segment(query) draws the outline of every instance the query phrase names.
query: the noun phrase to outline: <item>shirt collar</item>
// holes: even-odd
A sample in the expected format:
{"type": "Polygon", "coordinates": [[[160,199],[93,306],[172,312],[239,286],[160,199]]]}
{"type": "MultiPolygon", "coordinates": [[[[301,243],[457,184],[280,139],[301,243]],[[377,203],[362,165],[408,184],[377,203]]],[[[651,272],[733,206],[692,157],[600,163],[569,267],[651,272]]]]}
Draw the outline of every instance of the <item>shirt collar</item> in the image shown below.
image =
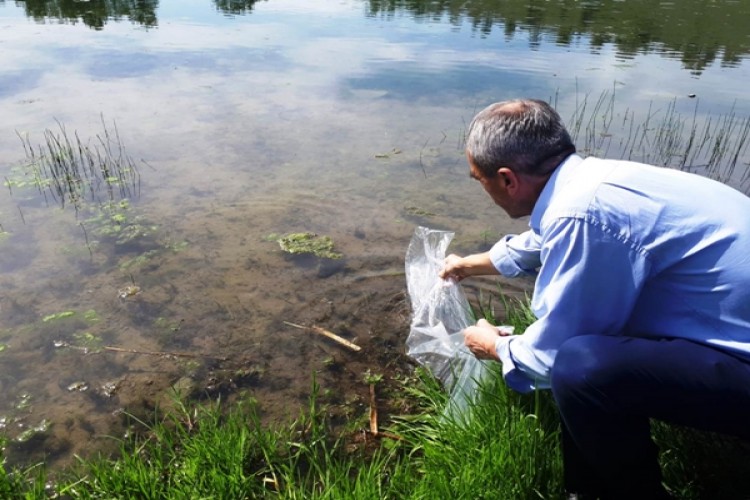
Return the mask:
{"type": "Polygon", "coordinates": [[[529,225],[534,232],[540,234],[540,227],[542,218],[549,205],[554,193],[571,180],[571,175],[575,167],[583,161],[582,157],[574,153],[567,157],[555,170],[547,182],[535,204],[531,215],[529,225]]]}

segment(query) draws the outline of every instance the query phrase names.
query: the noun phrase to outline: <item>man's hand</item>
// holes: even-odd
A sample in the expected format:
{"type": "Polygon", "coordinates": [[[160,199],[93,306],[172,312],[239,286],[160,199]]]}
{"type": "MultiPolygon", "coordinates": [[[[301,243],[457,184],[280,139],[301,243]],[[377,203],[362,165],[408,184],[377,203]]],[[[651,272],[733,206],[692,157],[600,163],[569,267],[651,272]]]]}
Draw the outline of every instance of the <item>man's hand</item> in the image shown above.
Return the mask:
{"type": "Polygon", "coordinates": [[[476,254],[463,257],[453,254],[448,255],[445,259],[444,266],[438,275],[443,279],[453,279],[460,281],[468,276],[485,275],[497,275],[499,273],[492,263],[489,256],[489,252],[480,254],[476,254]]]}
{"type": "Polygon", "coordinates": [[[499,361],[495,346],[498,337],[508,335],[501,332],[494,326],[484,319],[480,319],[476,326],[467,327],[464,331],[464,341],[467,348],[479,359],[489,359],[499,361]]]}
{"type": "Polygon", "coordinates": [[[456,281],[460,281],[468,275],[465,267],[463,258],[454,254],[450,254],[445,259],[443,268],[439,274],[440,278],[445,279],[455,279],[456,281]]]}

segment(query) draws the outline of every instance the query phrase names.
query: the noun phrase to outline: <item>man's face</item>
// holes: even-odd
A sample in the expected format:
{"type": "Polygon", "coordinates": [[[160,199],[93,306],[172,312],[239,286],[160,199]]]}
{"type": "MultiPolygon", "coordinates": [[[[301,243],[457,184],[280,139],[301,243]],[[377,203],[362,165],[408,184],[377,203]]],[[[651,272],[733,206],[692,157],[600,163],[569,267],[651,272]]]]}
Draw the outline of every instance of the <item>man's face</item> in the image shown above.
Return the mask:
{"type": "Polygon", "coordinates": [[[484,189],[491,198],[495,204],[502,208],[510,217],[516,218],[527,214],[517,214],[514,201],[509,191],[506,177],[498,174],[492,177],[486,177],[482,172],[475,164],[470,154],[466,153],[468,163],[470,168],[470,177],[479,181],[484,189]]]}

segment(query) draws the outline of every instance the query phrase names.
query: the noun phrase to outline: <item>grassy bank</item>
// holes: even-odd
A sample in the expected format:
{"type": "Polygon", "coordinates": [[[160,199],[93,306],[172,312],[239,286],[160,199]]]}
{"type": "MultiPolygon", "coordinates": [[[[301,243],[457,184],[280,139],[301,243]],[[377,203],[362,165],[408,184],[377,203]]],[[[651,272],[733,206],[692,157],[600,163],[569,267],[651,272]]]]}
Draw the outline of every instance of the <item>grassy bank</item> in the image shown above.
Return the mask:
{"type": "MultiPolygon", "coordinates": [[[[56,475],[53,483],[40,465],[23,470],[0,469],[0,498],[118,498],[169,499],[217,498],[363,499],[500,498],[562,498],[562,467],[558,442],[558,423],[553,402],[546,391],[524,397],[505,388],[497,365],[481,386],[479,398],[471,413],[458,419],[445,417],[446,394],[428,373],[417,370],[413,376],[401,381],[395,394],[388,394],[408,401],[409,413],[393,418],[375,434],[363,428],[333,431],[314,379],[307,411],[286,426],[267,427],[260,424],[260,408],[251,399],[227,408],[218,401],[202,405],[179,404],[153,422],[141,423],[144,433],[130,441],[124,441],[118,458],[81,461],[78,466],[56,475]]],[[[660,446],[667,483],[679,498],[747,498],[750,494],[750,479],[744,472],[750,453],[742,445],[716,436],[658,425],[654,431],[660,446]]],[[[507,320],[520,328],[531,318],[526,307],[515,307],[507,320]]]]}
{"type": "Polygon", "coordinates": [[[88,461],[57,476],[56,483],[45,492],[46,479],[41,468],[4,473],[0,479],[1,498],[45,498],[49,493],[65,498],[293,498],[370,499],[393,498],[508,498],[555,497],[560,487],[560,469],[554,419],[535,417],[535,406],[542,406],[541,398],[521,398],[503,389],[501,378],[495,376],[483,388],[481,403],[467,424],[443,417],[442,408],[447,400],[444,393],[425,372],[403,385],[403,395],[413,401],[414,414],[400,417],[378,436],[363,430],[338,434],[330,432],[325,407],[318,404],[317,390],[314,385],[308,410],[289,426],[272,428],[260,426],[258,406],[249,400],[225,410],[217,403],[196,407],[182,407],[148,426],[150,430],[138,440],[124,443],[119,458],[88,461]]]}

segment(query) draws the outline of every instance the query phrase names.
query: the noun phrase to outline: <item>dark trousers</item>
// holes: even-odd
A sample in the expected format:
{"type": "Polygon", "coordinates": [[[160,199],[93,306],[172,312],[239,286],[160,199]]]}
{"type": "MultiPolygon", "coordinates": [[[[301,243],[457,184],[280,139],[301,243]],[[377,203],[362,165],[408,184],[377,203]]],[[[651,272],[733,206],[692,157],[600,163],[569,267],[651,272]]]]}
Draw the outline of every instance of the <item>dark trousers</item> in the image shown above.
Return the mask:
{"type": "Polygon", "coordinates": [[[649,418],[750,439],[750,363],[713,348],[685,340],[652,340],[625,337],[586,335],[572,338],[563,344],[556,358],[552,372],[552,391],[561,415],[563,430],[563,456],[567,491],[602,498],[656,499],[669,497],[662,486],[657,449],[651,438],[649,418]]]}

